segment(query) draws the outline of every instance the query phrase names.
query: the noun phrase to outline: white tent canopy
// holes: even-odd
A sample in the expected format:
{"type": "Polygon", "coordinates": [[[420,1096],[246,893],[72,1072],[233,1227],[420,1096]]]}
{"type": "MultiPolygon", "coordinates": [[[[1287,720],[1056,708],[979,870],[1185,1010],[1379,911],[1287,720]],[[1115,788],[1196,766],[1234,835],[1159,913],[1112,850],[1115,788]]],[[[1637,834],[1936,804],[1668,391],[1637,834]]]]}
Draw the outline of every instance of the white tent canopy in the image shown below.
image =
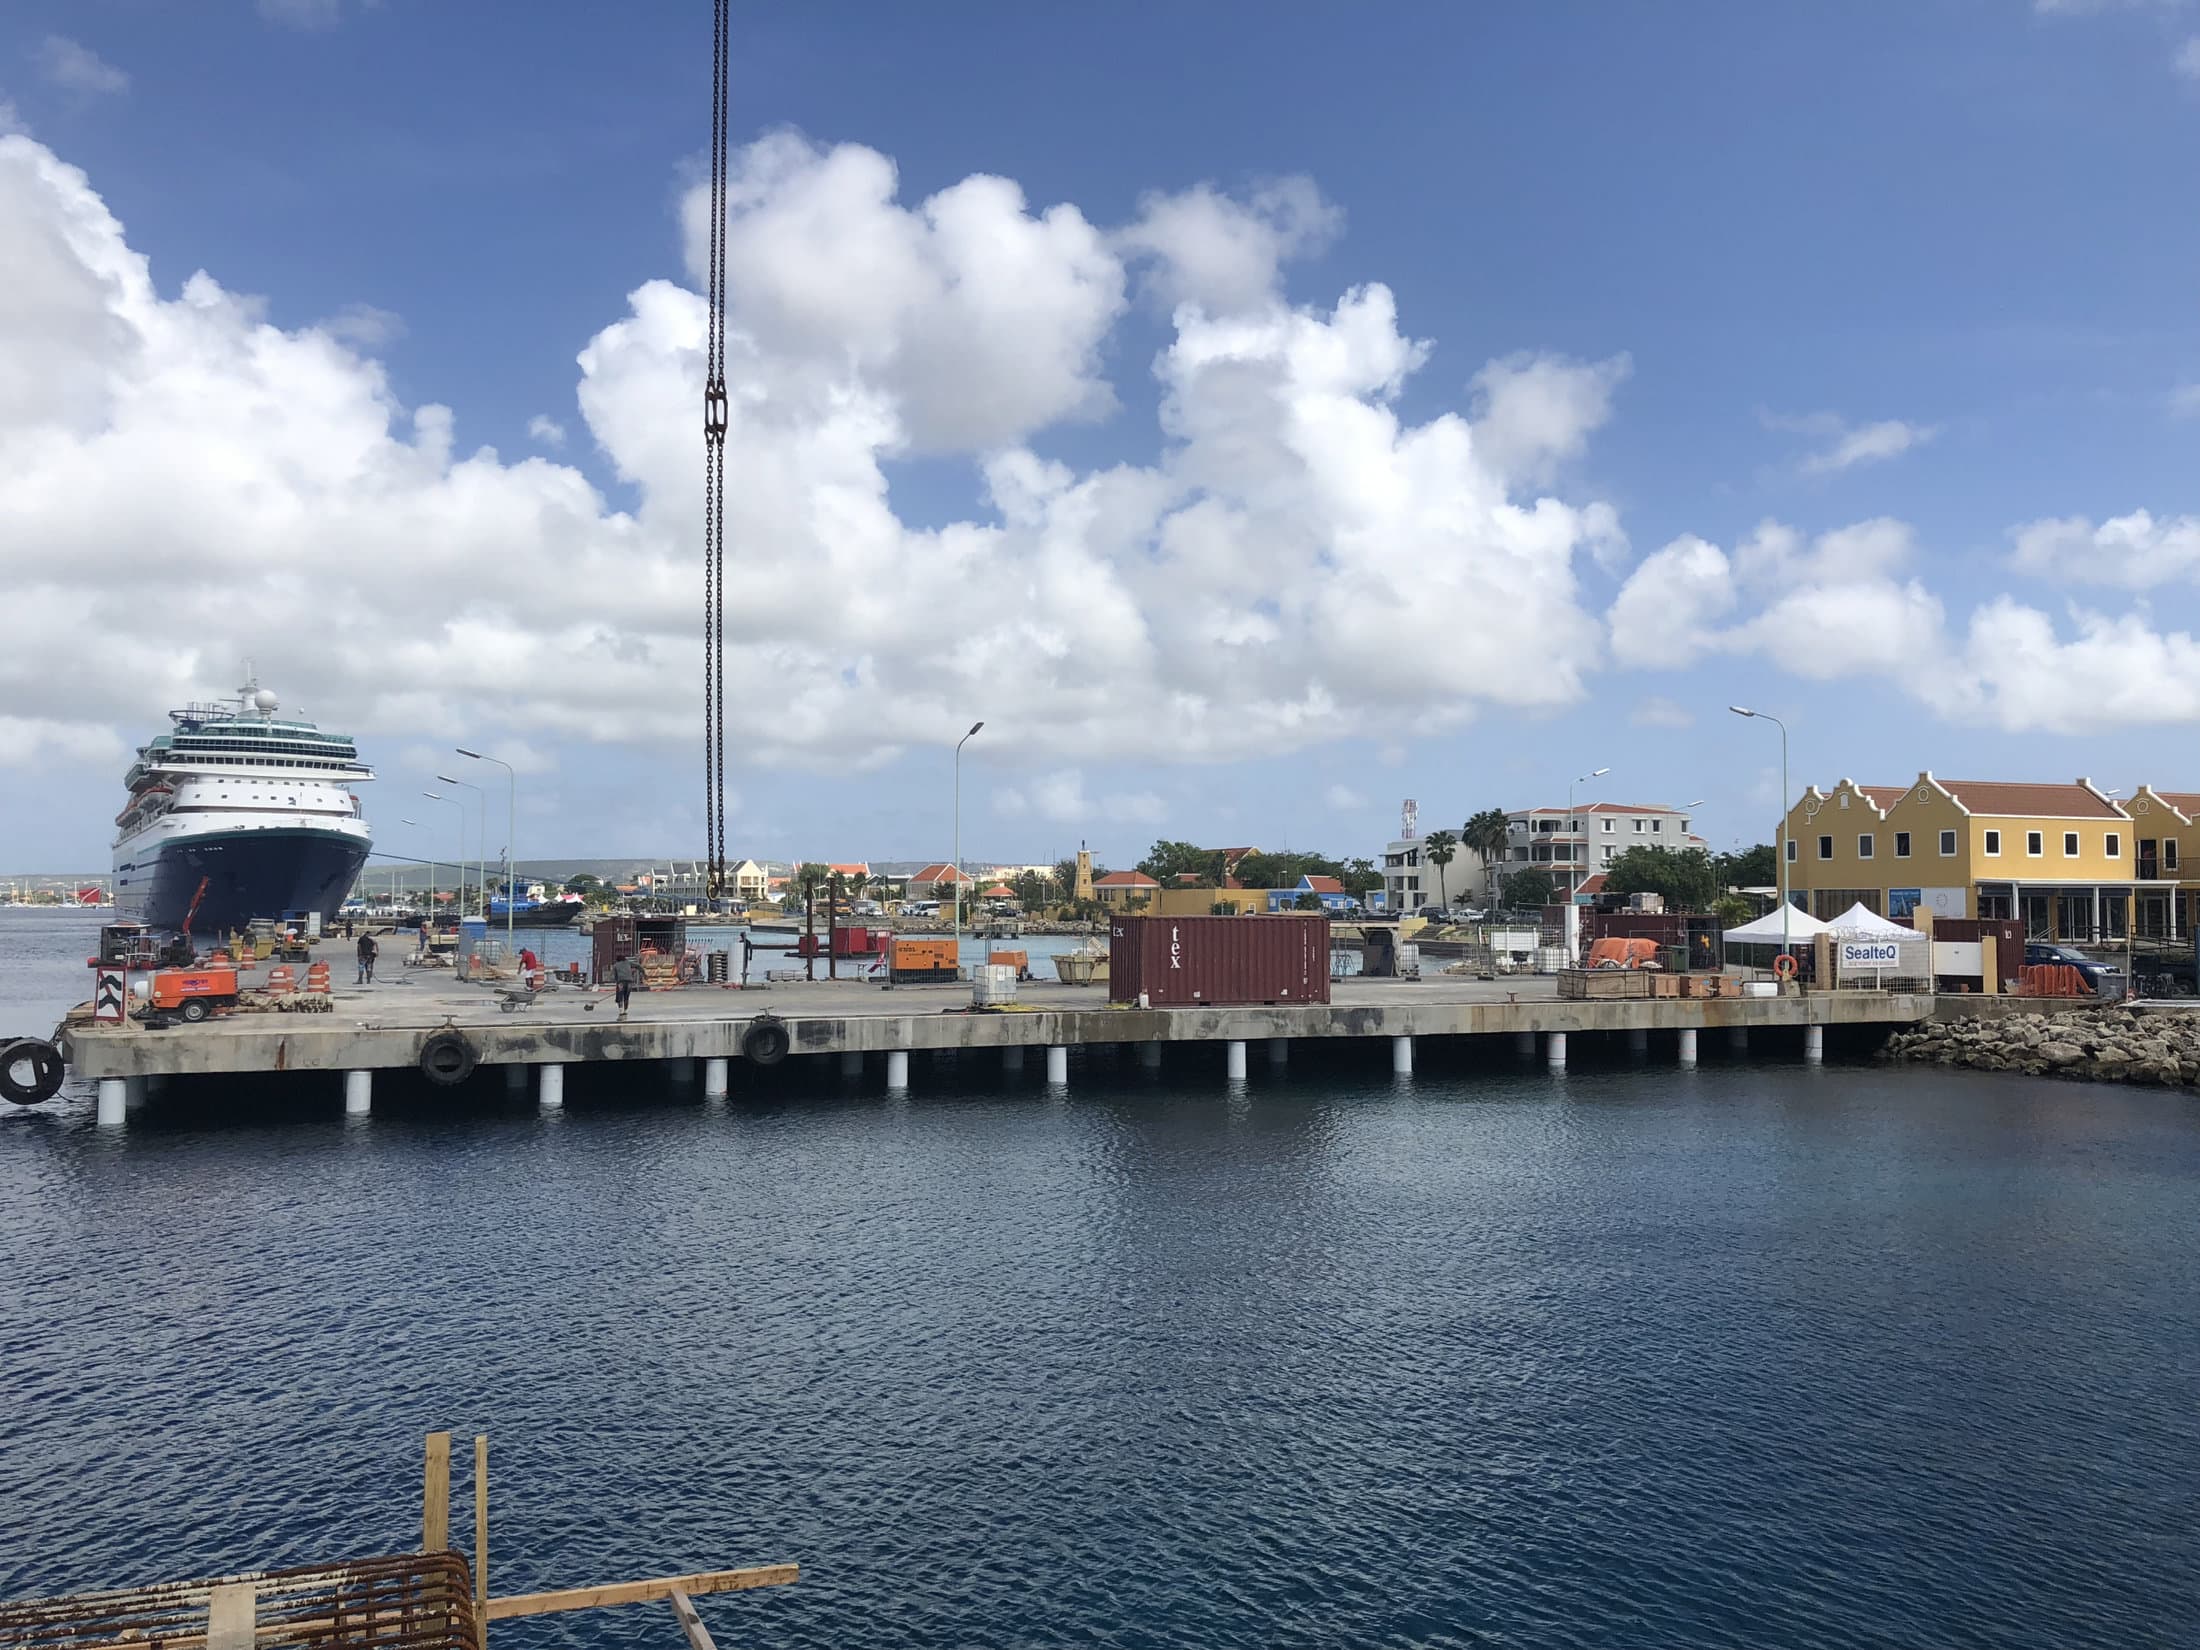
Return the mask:
{"type": "Polygon", "coordinates": [[[1845,939],[1894,939],[1915,940],[1924,938],[1917,931],[1879,916],[1859,901],[1831,922],[1830,929],[1837,937],[1845,939]]]}
{"type": "Polygon", "coordinates": [[[1833,931],[1833,926],[1792,905],[1784,914],[1779,908],[1743,926],[1725,931],[1723,937],[1728,944],[1781,944],[1783,939],[1800,940],[1833,931]]]}

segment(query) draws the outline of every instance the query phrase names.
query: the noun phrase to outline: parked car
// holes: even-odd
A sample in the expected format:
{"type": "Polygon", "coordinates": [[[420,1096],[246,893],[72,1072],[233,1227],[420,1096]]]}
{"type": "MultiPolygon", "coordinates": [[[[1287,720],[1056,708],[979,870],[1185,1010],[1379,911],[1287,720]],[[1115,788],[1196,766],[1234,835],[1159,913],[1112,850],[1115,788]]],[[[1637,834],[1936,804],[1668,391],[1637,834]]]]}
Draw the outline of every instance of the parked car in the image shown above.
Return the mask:
{"type": "Polygon", "coordinates": [[[2042,942],[2027,942],[2024,959],[2026,966],[2061,965],[2076,968],[2091,988],[2099,995],[2118,995],[2114,982],[2120,978],[2120,972],[2109,965],[2084,956],[2071,948],[2058,944],[2042,942]]]}

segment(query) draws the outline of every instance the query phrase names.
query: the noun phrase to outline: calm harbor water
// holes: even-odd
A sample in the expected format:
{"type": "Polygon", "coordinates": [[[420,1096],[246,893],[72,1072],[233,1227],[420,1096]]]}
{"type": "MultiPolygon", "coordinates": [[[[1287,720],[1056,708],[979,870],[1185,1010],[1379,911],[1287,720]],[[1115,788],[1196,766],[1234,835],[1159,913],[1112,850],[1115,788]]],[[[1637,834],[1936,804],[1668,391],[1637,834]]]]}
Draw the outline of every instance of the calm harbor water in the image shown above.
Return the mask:
{"type": "MultiPolygon", "coordinates": [[[[713,1109],[654,1087],[578,1093],[560,1118],[494,1106],[223,1122],[156,1104],[105,1138],[82,1105],[0,1115],[0,1358],[9,1416],[0,1453],[0,1597],[399,1548],[417,1542],[419,1435],[433,1425],[493,1435],[498,1591],[793,1557],[806,1567],[798,1587],[702,1604],[722,1643],[769,1645],[2131,1646],[2192,1644],[2200,1605],[2200,1105],[2167,1093],[1844,1067],[1464,1071],[1408,1080],[1306,1061],[1231,1095],[1215,1068],[1080,1069],[1066,1100],[986,1071],[934,1075],[907,1104],[831,1084],[713,1109]]],[[[672,1617],[660,1607],[498,1626],[498,1645],[666,1644],[672,1617]]],[[[18,941],[0,930],[0,1029],[31,1029],[18,941]]]]}

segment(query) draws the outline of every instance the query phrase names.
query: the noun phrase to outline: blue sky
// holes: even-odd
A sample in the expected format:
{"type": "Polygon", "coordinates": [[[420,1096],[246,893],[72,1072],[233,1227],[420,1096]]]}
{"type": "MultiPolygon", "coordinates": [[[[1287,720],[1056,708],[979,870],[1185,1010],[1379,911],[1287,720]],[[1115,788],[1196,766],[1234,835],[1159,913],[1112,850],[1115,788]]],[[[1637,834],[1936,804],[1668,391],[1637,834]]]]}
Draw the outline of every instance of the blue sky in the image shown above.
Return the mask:
{"type": "MultiPolygon", "coordinates": [[[[1523,355],[1613,367],[1605,406],[1508,493],[1610,507],[1626,548],[1585,533],[1568,561],[1583,631],[1498,600],[1414,612],[1413,578],[1362,604],[1350,579],[1304,586],[1314,633],[1361,625],[1376,641],[1272,643],[1279,673],[1378,670],[1386,627],[1408,660],[1489,659],[1430,690],[1341,689],[1354,713],[1308,726],[1220,695],[1199,738],[1143,705],[1138,726],[1082,734],[1026,705],[1011,636],[934,705],[922,666],[878,671],[877,697],[926,709],[871,740],[792,738],[766,692],[744,707],[734,850],[776,856],[918,858],[947,846],[946,730],[988,719],[965,764],[963,843],[973,856],[1050,859],[1084,839],[1121,864],[1156,834],[1375,853],[1409,794],[1429,824],[1562,798],[1569,776],[1608,764],[1617,799],[1692,802],[1715,844],[1769,836],[1773,740],[1720,708],[1741,699],[1789,718],[1796,784],[1941,774],[2200,786],[2189,522],[2200,375],[2199,243],[2184,178],[2200,120],[2200,81],[2179,68],[2200,5],[1910,0],[1906,5],[1400,6],[1363,14],[1265,6],[747,8],[736,18],[734,141],[786,130],[890,158],[907,209],[977,173],[1013,178],[1032,212],[1066,202],[1107,237],[1198,185],[1243,203],[1277,178],[1310,179],[1334,219],[1277,266],[1275,299],[1325,316],[1348,290],[1379,282],[1427,358],[1372,400],[1410,427],[1474,410],[1484,364],[1523,355]],[[1679,597],[1648,559],[1685,534],[1717,547],[1719,600],[1679,597]],[[2038,658],[1972,616],[2005,594],[2049,627],[2038,658]],[[1885,517],[1909,530],[1845,574],[1855,541],[1810,542],[1885,517]],[[1856,614],[1901,616],[1901,645],[1854,644],[1856,614]],[[1640,573],[1632,642],[1596,633],[1640,573]],[[1770,520],[1793,532],[1752,564],[1741,548],[1770,520]],[[1568,694],[1514,689],[1551,672],[1579,674],[1568,694]]],[[[576,358],[648,282],[688,280],[678,214],[707,136],[708,8],[18,1],[0,20],[0,93],[29,139],[83,174],[169,302],[200,268],[288,332],[332,326],[402,410],[448,406],[460,457],[483,444],[577,469],[612,513],[648,514],[648,483],[578,405],[576,358]],[[528,430],[542,416],[568,432],[554,449],[528,430]]],[[[666,854],[693,846],[700,764],[648,711],[588,721],[585,658],[573,713],[548,720],[526,702],[554,656],[513,647],[509,684],[392,657],[378,688],[292,651],[316,715],[355,726],[389,776],[373,811],[394,820],[454,728],[529,752],[527,852],[666,854]],[[408,727],[394,673],[462,719],[408,727]]],[[[168,685],[157,673],[136,713],[109,688],[95,713],[30,706],[18,767],[0,815],[9,870],[101,864],[122,765],[85,728],[137,738],[159,722],[168,685]]],[[[1090,346],[1113,411],[1028,419],[1009,444],[1080,474],[1164,463],[1173,445],[1155,364],[1180,333],[1160,286],[1174,252],[1123,253],[1124,301],[1090,346]]],[[[880,452],[894,515],[912,534],[994,517],[979,447],[916,441],[880,452]]],[[[518,536],[452,542],[452,588],[567,574],[518,536]]],[[[195,679],[218,689],[250,626],[193,634],[195,679]]],[[[875,618],[866,658],[939,645],[940,627],[875,618]]],[[[498,637],[438,638],[438,618],[361,617],[501,659],[498,637]]],[[[51,552],[28,531],[0,551],[14,580],[51,552]]],[[[1020,604],[1013,573],[968,591],[974,610],[1020,604]]],[[[785,669],[834,674],[830,624],[785,669]]],[[[1103,650],[1081,677],[1103,705],[1121,689],[1103,650]]],[[[152,577],[197,579],[186,543],[152,577]]],[[[836,726],[871,712],[859,692],[831,702],[836,726]]],[[[1257,532],[1231,577],[1261,578],[1257,532]]],[[[113,474],[114,489],[153,487],[140,465],[113,474]]],[[[586,612],[600,585],[558,592],[586,612]]]]}

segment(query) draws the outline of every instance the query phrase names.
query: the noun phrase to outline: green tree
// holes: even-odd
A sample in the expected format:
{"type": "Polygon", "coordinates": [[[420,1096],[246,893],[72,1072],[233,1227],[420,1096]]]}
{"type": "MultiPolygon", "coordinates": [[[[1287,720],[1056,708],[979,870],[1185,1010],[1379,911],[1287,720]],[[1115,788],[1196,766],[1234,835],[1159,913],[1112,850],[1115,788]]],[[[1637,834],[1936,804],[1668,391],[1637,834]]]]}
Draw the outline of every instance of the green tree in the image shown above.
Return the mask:
{"type": "Polygon", "coordinates": [[[791,868],[788,880],[788,898],[790,902],[805,903],[826,887],[833,875],[825,865],[812,862],[799,862],[791,868]]]}
{"type": "Polygon", "coordinates": [[[1189,842],[1158,840],[1135,868],[1166,888],[1177,886],[1179,877],[1188,875],[1194,878],[1193,886],[1216,887],[1222,885],[1224,857],[1220,850],[1203,849],[1189,842]]]}
{"type": "Polygon", "coordinates": [[[600,879],[591,873],[577,873],[565,882],[564,890],[570,893],[586,896],[593,894],[602,886],[600,879]]]}
{"type": "Polygon", "coordinates": [[[1724,928],[1740,927],[1750,921],[1754,915],[1750,901],[1737,895],[1727,894],[1714,900],[1711,909],[1724,928]]]}
{"type": "Polygon", "coordinates": [[[1677,911],[1706,911],[1720,891],[1718,878],[1709,853],[1699,848],[1680,849],[1639,846],[1630,848],[1612,861],[1605,871],[1607,891],[1621,894],[1652,893],[1662,895],[1668,908],[1677,911]]]}
{"type": "Polygon", "coordinates": [[[1501,809],[1486,808],[1470,816],[1459,833],[1461,843],[1481,856],[1485,867],[1494,868],[1503,863],[1509,844],[1509,821],[1501,809]]]}
{"type": "Polygon", "coordinates": [[[1318,895],[1308,891],[1297,896],[1294,902],[1294,909],[1301,911],[1317,912],[1323,909],[1322,901],[1318,895]]]}
{"type": "Polygon", "coordinates": [[[1503,903],[1508,909],[1521,910],[1553,904],[1555,891],[1552,879],[1548,871],[1539,867],[1530,867],[1503,877],[1501,888],[1503,903]]]}
{"type": "Polygon", "coordinates": [[[1778,883],[1777,855],[1772,844],[1759,844],[1739,853],[1714,855],[1714,867],[1719,888],[1772,887],[1778,883]]]}
{"type": "Polygon", "coordinates": [[[1023,908],[1028,912],[1036,913],[1050,904],[1058,902],[1064,895],[1057,894],[1048,879],[1029,870],[1017,874],[1009,884],[1023,908]]]}
{"type": "Polygon", "coordinates": [[[1372,859],[1362,857],[1345,860],[1340,878],[1348,892],[1356,899],[1364,899],[1367,895],[1383,886],[1383,878],[1379,868],[1372,859]]]}
{"type": "Polygon", "coordinates": [[[1438,905],[1448,905],[1445,871],[1456,856],[1459,838],[1449,830],[1438,830],[1428,833],[1424,840],[1422,851],[1424,859],[1436,869],[1438,882],[1438,905]]]}

